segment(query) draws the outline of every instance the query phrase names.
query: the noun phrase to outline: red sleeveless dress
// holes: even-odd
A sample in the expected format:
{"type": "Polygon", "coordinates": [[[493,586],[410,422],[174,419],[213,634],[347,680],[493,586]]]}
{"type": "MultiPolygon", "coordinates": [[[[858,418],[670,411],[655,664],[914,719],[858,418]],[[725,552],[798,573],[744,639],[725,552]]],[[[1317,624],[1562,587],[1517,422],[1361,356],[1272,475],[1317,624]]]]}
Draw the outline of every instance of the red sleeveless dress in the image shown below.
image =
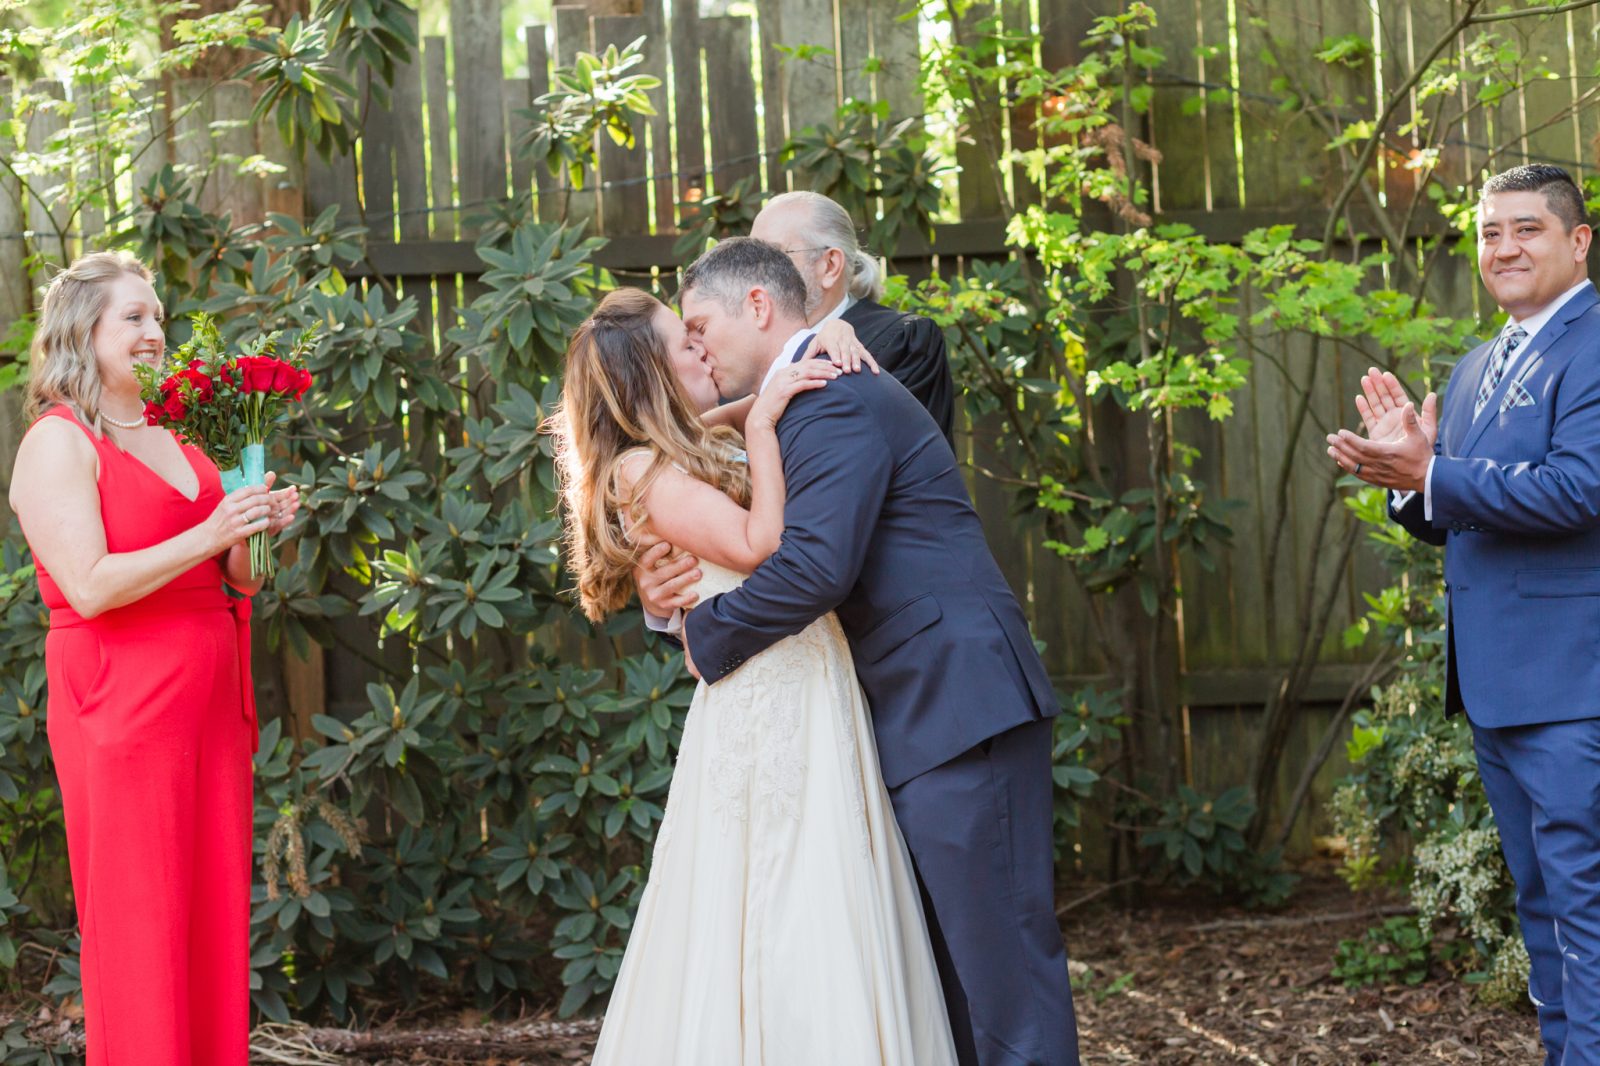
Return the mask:
{"type": "MultiPolygon", "coordinates": [[[[36,572],[51,624],[46,646],[48,735],[63,803],[73,889],[80,928],[88,1066],[245,1066],[248,1059],[248,937],[251,881],[252,755],[257,735],[249,672],[248,600],[226,594],[220,558],[205,561],[139,601],[84,619],[73,610],[42,564],[36,572]]],[[[197,448],[182,446],[200,484],[192,502],[137,458],[84,428],[68,407],[58,406],[42,417],[61,417],[82,428],[98,452],[100,508],[109,553],[145,549],[189,529],[208,517],[223,497],[218,470],[197,448]]]]}

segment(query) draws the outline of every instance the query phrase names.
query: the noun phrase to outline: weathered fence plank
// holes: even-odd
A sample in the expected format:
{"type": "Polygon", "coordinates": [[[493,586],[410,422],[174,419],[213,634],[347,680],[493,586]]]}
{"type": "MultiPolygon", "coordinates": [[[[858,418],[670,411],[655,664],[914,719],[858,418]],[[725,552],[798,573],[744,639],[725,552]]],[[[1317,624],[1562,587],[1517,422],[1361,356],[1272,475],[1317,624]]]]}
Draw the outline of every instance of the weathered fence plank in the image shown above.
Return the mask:
{"type": "Polygon", "coordinates": [[[504,121],[501,10],[500,0],[452,0],[451,35],[456,109],[454,117],[457,153],[457,201],[468,215],[504,199],[507,194],[507,157],[504,121]]]}
{"type": "Polygon", "coordinates": [[[644,47],[645,60],[640,69],[642,73],[655,77],[662,83],[648,94],[655,113],[646,124],[648,139],[641,130],[640,145],[648,144],[648,173],[652,176],[649,186],[655,232],[667,232],[674,229],[676,197],[673,169],[671,113],[668,100],[670,51],[662,0],[648,0],[643,6],[642,32],[646,35],[644,47]]]}
{"type": "MultiPolygon", "coordinates": [[[[594,52],[591,23],[587,8],[561,5],[553,8],[553,20],[555,28],[555,64],[557,68],[574,67],[579,52],[594,52]]],[[[595,189],[596,176],[591,168],[584,168],[581,188],[566,189],[570,182],[565,173],[561,177],[566,210],[558,217],[569,223],[588,222],[595,217],[598,207],[598,200],[595,189]]]]}
{"type": "MultiPolygon", "coordinates": [[[[71,183],[63,180],[59,194],[47,201],[41,196],[30,197],[25,205],[28,229],[33,233],[32,250],[48,262],[63,265],[70,259],[70,250],[66,236],[71,205],[71,183]]],[[[35,107],[27,119],[26,144],[30,152],[43,152],[52,139],[65,128],[66,123],[60,111],[46,106],[35,107]]],[[[65,93],[60,81],[44,80],[33,83],[32,92],[57,101],[65,100],[65,93]]]]}
{"type": "Polygon", "coordinates": [[[360,78],[363,103],[362,135],[359,140],[363,201],[367,226],[374,239],[394,239],[397,230],[396,219],[394,143],[397,135],[397,117],[393,108],[385,106],[374,97],[373,74],[369,68],[363,68],[360,78]]]}
{"type": "Polygon", "coordinates": [[[455,202],[449,108],[449,85],[447,75],[446,39],[441,36],[429,36],[423,40],[422,56],[424,93],[428,123],[430,208],[429,223],[433,239],[452,239],[457,233],[457,214],[453,206],[455,202]]]}
{"type": "Polygon", "coordinates": [[[726,16],[700,20],[700,30],[705,51],[706,86],[714,186],[720,193],[745,177],[759,177],[760,142],[755,115],[755,89],[749,60],[752,28],[749,18],[726,16]]]}
{"type": "MultiPolygon", "coordinates": [[[[6,168],[0,168],[0,338],[7,337],[13,324],[28,312],[30,304],[30,280],[24,264],[27,251],[23,234],[25,219],[20,184],[6,168]]],[[[9,486],[17,448],[26,428],[22,421],[20,389],[0,392],[0,522],[9,525],[11,514],[8,503],[9,486]]],[[[0,77],[0,114],[11,115],[12,105],[11,82],[0,77]]],[[[9,153],[14,146],[8,137],[0,146],[9,153]]]]}
{"type": "MultiPolygon", "coordinates": [[[[617,145],[608,134],[600,135],[599,171],[602,232],[608,235],[647,233],[649,228],[649,192],[646,182],[648,158],[648,125],[644,118],[635,116],[632,121],[635,144],[632,148],[617,145]]],[[[641,16],[599,16],[592,19],[595,49],[602,53],[609,44],[621,48],[644,33],[645,21],[641,16]]]]}
{"type": "MultiPolygon", "coordinates": [[[[426,240],[429,234],[429,206],[424,135],[424,114],[420,63],[408,63],[397,66],[392,101],[396,118],[392,128],[394,148],[395,201],[400,240],[426,240]]],[[[415,11],[408,11],[405,16],[415,32],[417,19],[415,11]]]]}

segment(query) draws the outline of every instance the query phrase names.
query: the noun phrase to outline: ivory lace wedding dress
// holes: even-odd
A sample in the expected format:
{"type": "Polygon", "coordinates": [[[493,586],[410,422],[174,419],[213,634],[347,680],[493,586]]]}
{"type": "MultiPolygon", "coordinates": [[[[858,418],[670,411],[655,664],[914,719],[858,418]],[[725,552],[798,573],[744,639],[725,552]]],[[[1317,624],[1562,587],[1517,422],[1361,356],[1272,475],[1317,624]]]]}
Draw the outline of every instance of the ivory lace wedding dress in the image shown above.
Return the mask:
{"type": "MultiPolygon", "coordinates": [[[[868,713],[842,629],[831,613],[751,659],[715,686],[700,685],[690,708],[663,819],[654,846],[653,865],[593,1059],[594,1066],[943,1066],[956,1063],[950,1030],[911,863],[881,778],[868,713]]],[[[701,601],[738,586],[743,576],[702,561],[701,601]]]]}

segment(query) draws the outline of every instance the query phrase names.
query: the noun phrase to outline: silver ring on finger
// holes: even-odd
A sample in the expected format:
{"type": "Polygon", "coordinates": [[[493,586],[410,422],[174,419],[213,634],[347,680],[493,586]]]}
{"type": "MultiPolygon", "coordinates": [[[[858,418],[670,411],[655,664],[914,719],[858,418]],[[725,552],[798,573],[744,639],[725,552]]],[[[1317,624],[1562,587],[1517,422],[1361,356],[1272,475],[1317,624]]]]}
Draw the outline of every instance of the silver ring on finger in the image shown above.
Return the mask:
{"type": "Polygon", "coordinates": [[[1355,475],[1359,475],[1364,465],[1358,462],[1355,466],[1352,472],[1355,475]]]}

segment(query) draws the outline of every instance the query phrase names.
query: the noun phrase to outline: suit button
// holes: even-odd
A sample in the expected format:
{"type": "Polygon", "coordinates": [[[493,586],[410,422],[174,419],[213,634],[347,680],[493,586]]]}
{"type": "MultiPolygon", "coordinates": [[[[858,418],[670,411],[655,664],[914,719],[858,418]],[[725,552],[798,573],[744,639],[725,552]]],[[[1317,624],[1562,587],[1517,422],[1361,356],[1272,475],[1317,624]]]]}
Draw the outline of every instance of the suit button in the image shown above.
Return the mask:
{"type": "Polygon", "coordinates": [[[1467,586],[1463,584],[1458,584],[1454,586],[1455,591],[1460,592],[1464,592],[1468,590],[1467,586]]]}

